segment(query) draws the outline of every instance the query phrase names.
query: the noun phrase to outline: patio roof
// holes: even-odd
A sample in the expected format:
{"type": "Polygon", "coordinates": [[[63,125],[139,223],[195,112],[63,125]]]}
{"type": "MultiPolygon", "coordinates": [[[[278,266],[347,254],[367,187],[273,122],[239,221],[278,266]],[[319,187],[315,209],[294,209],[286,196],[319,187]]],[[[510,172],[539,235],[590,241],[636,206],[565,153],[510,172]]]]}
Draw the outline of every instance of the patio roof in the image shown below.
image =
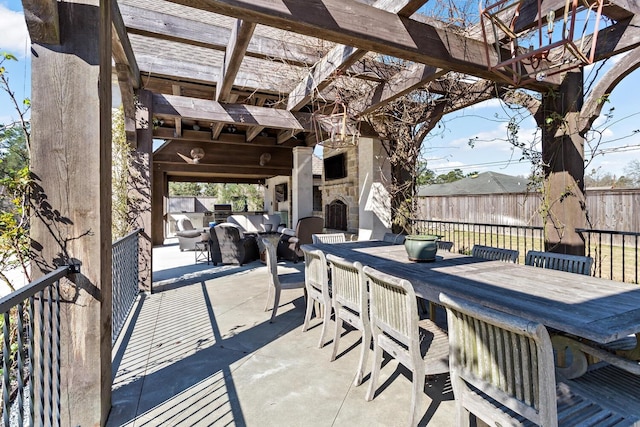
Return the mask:
{"type": "MultiPolygon", "coordinates": [[[[349,101],[352,116],[372,112],[399,96],[423,87],[433,93],[447,93],[452,87],[442,82],[451,79],[463,85],[460,75],[470,76],[470,82],[486,79],[496,82],[496,87],[511,86],[488,68],[493,54],[485,46],[478,21],[465,28],[459,28],[416,12],[427,2],[423,0],[388,1],[320,0],[310,2],[302,0],[288,1],[286,5],[265,1],[236,1],[120,0],[114,3],[114,58],[125,105],[138,88],[153,92],[154,137],[168,142],[153,157],[157,167],[175,181],[261,182],[270,176],[290,174],[292,162],[291,147],[317,144],[313,118],[332,106],[341,87],[358,88],[363,97],[349,101]],[[203,148],[206,154],[196,165],[191,160],[191,148],[203,148]],[[263,152],[271,155],[271,162],[258,165],[263,152]],[[220,157],[221,152],[233,154],[220,157]]],[[[596,46],[596,61],[637,46],[633,9],[627,2],[607,3],[602,13],[613,20],[596,46]]],[[[524,1],[517,23],[518,30],[534,28],[537,22],[537,2],[524,1]]],[[[562,78],[556,76],[525,84],[530,89],[545,91],[558,85],[562,78]]],[[[563,10],[565,1],[545,1],[544,10],[563,10]]]]}

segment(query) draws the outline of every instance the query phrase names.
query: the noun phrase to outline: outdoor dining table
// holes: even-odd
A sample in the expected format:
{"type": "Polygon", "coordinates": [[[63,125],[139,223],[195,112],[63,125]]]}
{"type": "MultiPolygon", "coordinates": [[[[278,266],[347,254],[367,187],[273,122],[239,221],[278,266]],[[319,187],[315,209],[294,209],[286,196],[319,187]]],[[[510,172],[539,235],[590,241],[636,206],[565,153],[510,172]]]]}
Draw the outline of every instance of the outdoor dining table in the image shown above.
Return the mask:
{"type": "MultiPolygon", "coordinates": [[[[316,244],[312,246],[325,252],[367,265],[386,273],[409,280],[412,284],[418,297],[438,303],[440,293],[461,297],[495,309],[530,319],[558,331],[601,344],[605,344],[640,332],[640,286],[588,276],[512,263],[487,260],[449,252],[438,252],[434,262],[410,262],[403,245],[392,245],[379,241],[360,241],[337,244],[316,244]]],[[[620,362],[621,367],[635,373],[640,373],[640,365],[636,362],[627,363],[616,356],[612,356],[613,362],[620,362]]],[[[608,357],[607,353],[596,348],[591,354],[608,357]]]]}

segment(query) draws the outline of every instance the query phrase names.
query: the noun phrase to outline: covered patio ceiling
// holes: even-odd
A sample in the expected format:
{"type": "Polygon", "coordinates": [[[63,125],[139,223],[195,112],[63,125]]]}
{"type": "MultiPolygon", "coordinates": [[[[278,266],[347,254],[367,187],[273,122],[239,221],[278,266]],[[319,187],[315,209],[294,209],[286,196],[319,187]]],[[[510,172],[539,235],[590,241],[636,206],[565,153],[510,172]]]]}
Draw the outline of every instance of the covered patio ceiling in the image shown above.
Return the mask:
{"type": "MultiPolygon", "coordinates": [[[[417,13],[427,0],[372,1],[338,0],[227,1],[205,0],[119,0],[113,3],[113,56],[125,107],[133,104],[136,89],[153,91],[153,136],[166,142],[153,156],[154,170],[164,171],[171,181],[260,182],[275,175],[291,175],[293,146],[316,146],[313,117],[330,109],[344,87],[357,88],[362,97],[349,100],[349,110],[353,116],[361,118],[396,98],[419,88],[444,95],[450,88],[446,80],[455,80],[460,91],[475,82],[492,81],[490,97],[513,85],[490,70],[489,62],[497,60],[494,47],[487,48],[478,21],[466,28],[455,27],[417,13]],[[197,162],[192,161],[192,148],[203,148],[204,156],[197,162]],[[466,84],[461,75],[473,77],[466,84]]],[[[632,2],[617,0],[605,3],[602,14],[607,25],[601,25],[594,52],[595,61],[636,47],[640,41],[634,13],[638,7],[632,2]]],[[[516,26],[519,30],[538,26],[538,0],[522,0],[516,26]]],[[[562,74],[520,85],[535,91],[544,91],[559,85],[562,74]]],[[[548,0],[542,2],[540,14],[545,20],[551,10],[560,18],[566,1],[548,0]]],[[[129,138],[135,143],[134,112],[129,106],[127,127],[129,138]]],[[[586,43],[586,55],[592,46],[586,43]]]]}

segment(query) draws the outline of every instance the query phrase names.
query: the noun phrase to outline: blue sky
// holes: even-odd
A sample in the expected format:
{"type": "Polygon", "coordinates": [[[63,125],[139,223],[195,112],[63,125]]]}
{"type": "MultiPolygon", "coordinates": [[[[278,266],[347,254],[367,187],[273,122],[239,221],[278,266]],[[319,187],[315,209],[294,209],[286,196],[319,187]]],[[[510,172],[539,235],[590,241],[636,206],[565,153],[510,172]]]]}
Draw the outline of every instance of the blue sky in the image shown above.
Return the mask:
{"type": "MultiPolygon", "coordinates": [[[[492,100],[444,117],[443,130],[425,140],[424,156],[428,159],[428,167],[439,173],[445,173],[455,168],[461,168],[465,173],[475,171],[483,172],[489,170],[512,175],[529,175],[530,165],[526,162],[520,162],[521,153],[512,150],[510,145],[506,140],[506,121],[496,119],[496,116],[505,117],[505,110],[498,101],[492,100]],[[478,137],[473,149],[469,146],[468,140],[478,137]]],[[[640,133],[634,135],[633,131],[640,128],[640,104],[637,99],[637,90],[640,71],[636,71],[619,84],[611,95],[609,105],[615,107],[613,121],[604,128],[602,118],[595,123],[602,130],[603,140],[598,153],[586,168],[586,174],[595,169],[600,173],[610,173],[620,177],[624,172],[624,168],[633,160],[640,160],[640,133]]],[[[0,41],[0,51],[8,51],[18,57],[19,61],[5,62],[11,86],[19,100],[30,96],[30,57],[27,31],[22,12],[22,3],[18,0],[0,0],[0,25],[3,35],[0,41]]],[[[0,92],[0,124],[15,120],[16,114],[4,92],[0,92]]],[[[519,134],[522,141],[527,140],[535,131],[535,124],[532,118],[521,123],[519,134]]],[[[591,151],[586,147],[587,155],[591,151]]]]}

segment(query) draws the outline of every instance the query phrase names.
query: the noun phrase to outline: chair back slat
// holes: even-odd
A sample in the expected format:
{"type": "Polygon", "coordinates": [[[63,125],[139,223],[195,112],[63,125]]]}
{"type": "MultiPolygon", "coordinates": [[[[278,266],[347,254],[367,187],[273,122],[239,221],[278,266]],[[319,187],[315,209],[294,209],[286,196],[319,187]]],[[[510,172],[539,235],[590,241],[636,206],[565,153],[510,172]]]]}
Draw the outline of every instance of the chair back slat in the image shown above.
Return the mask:
{"type": "Polygon", "coordinates": [[[544,425],[557,425],[557,413],[553,351],[548,333],[543,325],[501,312],[473,303],[441,294],[440,300],[447,310],[450,342],[452,352],[450,362],[452,385],[455,395],[476,398],[488,397],[537,424],[544,425]]]}
{"type": "Polygon", "coordinates": [[[326,285],[328,282],[328,268],[325,255],[322,251],[310,249],[311,248],[305,244],[301,248],[304,254],[305,262],[305,280],[308,290],[310,291],[314,290],[327,297],[326,301],[329,301],[329,291],[326,285]]]}
{"type": "Polygon", "coordinates": [[[332,282],[332,297],[343,306],[360,313],[368,313],[368,299],[367,295],[366,282],[361,283],[361,277],[359,271],[363,268],[359,262],[353,263],[342,258],[330,254],[326,256],[330,267],[332,282]]]}
{"type": "Polygon", "coordinates": [[[370,305],[372,327],[377,327],[408,347],[410,338],[417,330],[417,306],[415,293],[411,284],[406,280],[391,276],[365,266],[363,271],[369,283],[370,305]]]}
{"type": "Polygon", "coordinates": [[[472,256],[477,258],[481,258],[489,260],[497,260],[507,262],[511,262],[515,263],[518,261],[519,251],[517,250],[506,249],[480,245],[474,245],[472,249],[472,256]]]}
{"type": "Polygon", "coordinates": [[[549,252],[533,251],[528,251],[525,260],[525,264],[537,267],[569,272],[586,275],[590,275],[593,262],[593,258],[588,256],[582,256],[566,254],[561,254],[549,252]]]}
{"type": "Polygon", "coordinates": [[[325,243],[342,243],[346,242],[346,238],[344,233],[329,233],[325,234],[312,234],[312,244],[325,243]]]}

